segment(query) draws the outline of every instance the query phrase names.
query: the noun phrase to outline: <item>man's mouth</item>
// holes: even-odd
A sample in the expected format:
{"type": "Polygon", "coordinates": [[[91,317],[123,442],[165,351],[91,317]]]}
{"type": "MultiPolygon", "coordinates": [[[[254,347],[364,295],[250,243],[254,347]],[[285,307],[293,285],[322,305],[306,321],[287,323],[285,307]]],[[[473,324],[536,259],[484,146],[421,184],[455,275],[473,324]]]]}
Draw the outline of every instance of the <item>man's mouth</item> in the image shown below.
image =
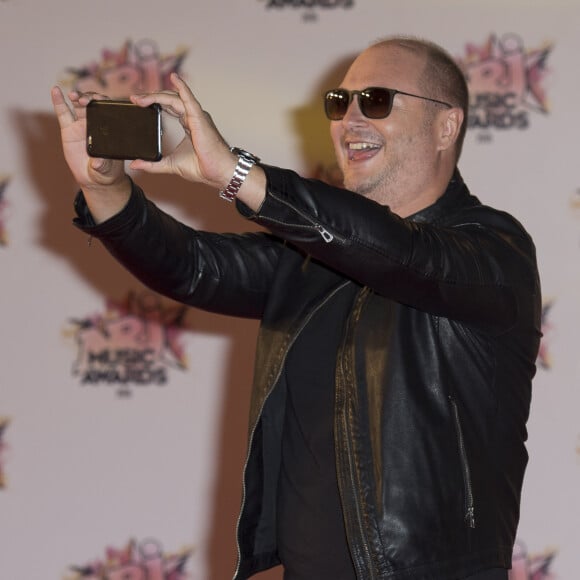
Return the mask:
{"type": "Polygon", "coordinates": [[[379,144],[368,142],[356,142],[347,142],[346,147],[349,161],[355,161],[368,159],[374,156],[380,148],[379,144]]]}

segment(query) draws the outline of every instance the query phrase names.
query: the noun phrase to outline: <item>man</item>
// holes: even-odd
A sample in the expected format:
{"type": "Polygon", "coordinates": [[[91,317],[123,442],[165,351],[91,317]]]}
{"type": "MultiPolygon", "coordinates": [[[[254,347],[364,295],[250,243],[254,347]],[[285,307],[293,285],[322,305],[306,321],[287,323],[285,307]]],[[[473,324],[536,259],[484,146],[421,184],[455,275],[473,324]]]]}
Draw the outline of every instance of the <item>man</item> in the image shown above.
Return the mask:
{"type": "Polygon", "coordinates": [[[87,158],[84,145],[86,95],[71,94],[71,109],[58,88],[51,94],[61,127],[65,157],[83,193],[77,199],[77,226],[102,240],[111,253],[146,284],[172,298],[213,312],[261,318],[250,420],[250,437],[238,534],[239,561],[235,579],[241,579],[282,562],[287,580],[416,579],[506,579],[515,537],[526,454],[526,423],[540,334],[540,292],[533,242],[513,217],[485,206],[469,193],[456,167],[465,133],[467,87],[459,69],[442,49],[425,41],[396,36],[369,47],[351,65],[340,88],[327,92],[325,106],[346,190],[301,178],[293,172],[260,164],[244,151],[231,151],[184,82],[173,75],[176,91],[131,97],[142,107],[156,102],[181,121],[186,135],[175,151],[158,163],[134,161],[131,167],[151,172],[178,174],[188,180],[209,184],[236,201],[240,212],[273,232],[236,236],[194,231],[157,209],[124,172],[121,162],[87,158]]]}

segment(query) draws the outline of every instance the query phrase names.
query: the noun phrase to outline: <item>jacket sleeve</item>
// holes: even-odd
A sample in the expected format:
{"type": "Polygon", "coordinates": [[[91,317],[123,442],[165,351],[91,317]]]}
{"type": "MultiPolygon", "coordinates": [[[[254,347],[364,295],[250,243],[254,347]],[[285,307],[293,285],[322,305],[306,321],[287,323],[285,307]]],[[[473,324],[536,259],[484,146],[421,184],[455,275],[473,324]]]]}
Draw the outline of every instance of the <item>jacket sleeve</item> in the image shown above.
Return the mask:
{"type": "Polygon", "coordinates": [[[461,180],[461,185],[465,191],[463,204],[452,204],[440,219],[426,221],[399,218],[386,207],[352,192],[330,186],[315,180],[305,179],[290,171],[264,166],[269,181],[266,198],[259,211],[253,214],[240,203],[240,211],[277,235],[297,245],[317,259],[378,293],[401,303],[438,315],[502,332],[516,324],[523,299],[529,304],[537,302],[539,288],[533,243],[522,227],[511,216],[483,206],[469,194],[461,180]]]}
{"type": "Polygon", "coordinates": [[[129,203],[119,214],[95,226],[81,191],[75,201],[76,216],[74,223],[79,229],[100,240],[110,253],[126,268],[148,287],[172,299],[213,312],[230,315],[257,318],[261,317],[282,244],[269,235],[263,233],[235,234],[218,234],[194,230],[171,217],[146,198],[141,190],[134,184],[129,203]]]}

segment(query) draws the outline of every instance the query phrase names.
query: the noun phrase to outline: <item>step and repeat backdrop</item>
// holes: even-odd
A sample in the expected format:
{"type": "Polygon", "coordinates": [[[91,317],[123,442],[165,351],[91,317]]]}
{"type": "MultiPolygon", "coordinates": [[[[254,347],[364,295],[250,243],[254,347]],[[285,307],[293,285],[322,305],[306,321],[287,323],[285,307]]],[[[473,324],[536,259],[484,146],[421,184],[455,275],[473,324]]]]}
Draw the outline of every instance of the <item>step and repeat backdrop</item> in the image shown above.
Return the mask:
{"type": "MultiPolygon", "coordinates": [[[[221,580],[232,576],[236,559],[234,532],[240,500],[256,323],[193,311],[154,294],[126,273],[102,248],[72,226],[75,186],[64,162],[49,96],[51,85],[97,91],[116,97],[167,87],[171,71],[182,73],[231,144],[250,150],[269,163],[293,168],[305,175],[335,180],[336,171],[321,102],[323,91],[339,83],[351,58],[375,39],[398,32],[425,37],[442,44],[467,71],[471,95],[469,128],[460,168],[474,195],[519,217],[536,241],[543,286],[543,337],[529,425],[530,456],[511,580],[574,580],[580,577],[579,529],[580,449],[580,365],[577,330],[580,325],[580,69],[579,0],[485,0],[164,0],[0,0],[0,580],[221,580]]],[[[170,177],[133,175],[159,205],[195,227],[220,231],[244,231],[252,228],[212,191],[170,177]]],[[[180,137],[178,129],[165,119],[165,147],[172,147],[180,137]]],[[[279,569],[259,577],[282,578],[279,569]]]]}

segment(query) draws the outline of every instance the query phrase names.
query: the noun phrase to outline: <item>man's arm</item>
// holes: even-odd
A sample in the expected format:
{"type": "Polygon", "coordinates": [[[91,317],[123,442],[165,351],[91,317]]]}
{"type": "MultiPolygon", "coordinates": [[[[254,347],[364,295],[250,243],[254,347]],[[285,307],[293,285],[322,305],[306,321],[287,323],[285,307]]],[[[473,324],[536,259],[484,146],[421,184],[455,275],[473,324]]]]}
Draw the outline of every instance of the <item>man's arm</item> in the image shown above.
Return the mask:
{"type": "MultiPolygon", "coordinates": [[[[107,98],[101,95],[88,95],[70,92],[70,105],[59,88],[54,87],[51,96],[60,127],[65,158],[74,177],[83,192],[76,206],[81,215],[76,221],[77,226],[101,240],[116,258],[148,286],[177,300],[209,310],[244,316],[260,316],[277,260],[280,246],[264,235],[228,236],[195,231],[160,211],[144,197],[125,172],[123,161],[92,158],[86,152],[86,107],[91,98],[107,98]]],[[[176,75],[171,76],[178,93],[166,92],[131,98],[137,104],[146,106],[152,102],[159,102],[167,113],[178,118],[185,132],[182,142],[159,162],[133,161],[130,168],[156,173],[173,173],[192,181],[207,184],[220,189],[226,186],[233,174],[237,159],[184,82],[176,75]]],[[[265,194],[265,176],[261,168],[253,167],[240,192],[246,203],[258,208],[265,194]]]]}
{"type": "Polygon", "coordinates": [[[277,235],[297,245],[313,257],[380,294],[402,303],[431,313],[502,332],[511,327],[521,313],[523,304],[537,298],[539,289],[534,245],[522,227],[510,216],[470,202],[471,197],[461,180],[456,187],[462,188],[464,201],[462,207],[452,205],[440,215],[437,224],[400,218],[386,207],[352,192],[330,186],[318,181],[305,179],[290,171],[265,167],[268,178],[268,194],[259,211],[253,214],[241,208],[244,214],[277,235]]]}
{"type": "Polygon", "coordinates": [[[139,187],[134,185],[128,204],[118,213],[99,224],[94,223],[83,194],[79,193],[75,202],[77,217],[74,223],[82,231],[99,240],[115,259],[144,284],[157,292],[179,302],[202,309],[223,314],[252,318],[261,318],[281,254],[285,250],[280,241],[264,233],[224,234],[194,230],[163,211],[145,197],[139,187]]]}

